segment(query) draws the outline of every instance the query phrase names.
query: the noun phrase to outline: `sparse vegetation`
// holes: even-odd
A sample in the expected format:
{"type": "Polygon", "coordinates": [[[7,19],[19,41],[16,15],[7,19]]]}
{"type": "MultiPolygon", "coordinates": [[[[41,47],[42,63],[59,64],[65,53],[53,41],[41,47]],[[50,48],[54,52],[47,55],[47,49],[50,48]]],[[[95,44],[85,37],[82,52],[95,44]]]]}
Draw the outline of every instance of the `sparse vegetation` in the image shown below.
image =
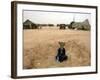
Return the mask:
{"type": "Polygon", "coordinates": [[[44,27],[40,30],[37,29],[33,30],[34,29],[28,30],[24,30],[23,38],[24,42],[24,51],[23,55],[24,53],[23,60],[24,62],[23,67],[24,69],[41,68],[64,67],[74,67],[83,66],[87,66],[91,65],[90,42],[90,31],[74,30],[68,30],[70,29],[63,30],[59,30],[59,28],[57,27],[44,27]],[[61,63],[56,62],[55,57],[57,53],[57,49],[59,48],[58,42],[60,41],[64,41],[65,43],[65,48],[68,54],[68,60],[61,63]]]}

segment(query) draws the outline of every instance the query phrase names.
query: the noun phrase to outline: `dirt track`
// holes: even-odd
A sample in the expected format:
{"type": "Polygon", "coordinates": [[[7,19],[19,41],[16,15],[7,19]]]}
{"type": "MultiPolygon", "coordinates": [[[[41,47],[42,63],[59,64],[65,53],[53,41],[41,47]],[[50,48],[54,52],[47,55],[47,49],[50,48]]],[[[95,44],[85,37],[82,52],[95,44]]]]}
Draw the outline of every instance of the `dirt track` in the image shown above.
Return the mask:
{"type": "Polygon", "coordinates": [[[71,67],[84,66],[88,66],[92,63],[90,63],[91,58],[90,51],[90,31],[83,31],[79,30],[81,31],[75,30],[65,30],[53,29],[47,28],[43,29],[45,28],[42,29],[24,30],[23,37],[24,35],[24,53],[23,53],[24,55],[23,60],[24,58],[24,63],[23,67],[24,69],[37,68],[42,68],[59,67],[71,67]],[[67,53],[69,57],[68,56],[68,60],[61,63],[56,62],[55,57],[57,53],[57,49],[59,48],[59,44],[58,43],[59,41],[63,41],[65,42],[65,46],[66,52],[67,53]]]}

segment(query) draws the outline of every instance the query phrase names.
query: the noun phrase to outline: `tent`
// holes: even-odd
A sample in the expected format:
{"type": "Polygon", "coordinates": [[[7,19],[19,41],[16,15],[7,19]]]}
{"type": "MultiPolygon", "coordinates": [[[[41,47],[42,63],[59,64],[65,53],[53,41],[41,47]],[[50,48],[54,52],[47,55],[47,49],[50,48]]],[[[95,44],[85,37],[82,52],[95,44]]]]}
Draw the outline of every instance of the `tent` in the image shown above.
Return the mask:
{"type": "Polygon", "coordinates": [[[23,29],[37,29],[39,27],[37,25],[28,19],[23,23],[23,29]]]}
{"type": "Polygon", "coordinates": [[[73,29],[82,30],[90,30],[91,27],[89,23],[88,19],[87,19],[82,22],[73,22],[71,25],[72,30],[73,29]]]}

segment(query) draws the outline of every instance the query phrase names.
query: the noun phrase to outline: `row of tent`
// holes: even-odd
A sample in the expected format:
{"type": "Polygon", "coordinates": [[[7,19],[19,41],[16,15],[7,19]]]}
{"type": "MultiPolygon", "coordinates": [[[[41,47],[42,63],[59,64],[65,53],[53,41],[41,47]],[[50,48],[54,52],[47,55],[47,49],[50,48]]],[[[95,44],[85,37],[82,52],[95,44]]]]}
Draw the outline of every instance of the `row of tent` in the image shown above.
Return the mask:
{"type": "MultiPolygon", "coordinates": [[[[70,29],[83,30],[90,30],[91,27],[87,18],[85,21],[81,22],[75,22],[73,21],[69,24],[57,24],[57,27],[59,27],[59,29],[66,29],[66,27],[70,29]]],[[[42,27],[43,26],[47,26],[47,24],[36,24],[31,21],[27,19],[23,24],[23,29],[38,29],[42,27]]],[[[48,26],[55,26],[52,24],[48,24],[48,26]]]]}

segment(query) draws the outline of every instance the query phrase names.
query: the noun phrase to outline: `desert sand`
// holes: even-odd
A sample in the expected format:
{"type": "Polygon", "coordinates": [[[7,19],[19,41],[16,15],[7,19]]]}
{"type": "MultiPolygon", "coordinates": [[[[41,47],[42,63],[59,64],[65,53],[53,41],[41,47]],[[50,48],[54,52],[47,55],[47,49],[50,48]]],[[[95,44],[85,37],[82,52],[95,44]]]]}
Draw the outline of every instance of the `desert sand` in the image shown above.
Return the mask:
{"type": "Polygon", "coordinates": [[[49,28],[47,27],[48,28],[36,29],[31,29],[23,30],[23,56],[24,54],[23,59],[23,68],[26,69],[44,68],[49,68],[66,67],[73,67],[86,66],[90,66],[91,64],[91,54],[90,45],[91,47],[90,42],[90,31],[76,30],[70,30],[68,29],[64,30],[60,30],[56,27],[49,28]],[[59,46],[58,42],[61,41],[65,42],[66,55],[68,55],[68,60],[64,61],[65,62],[60,63],[55,60],[55,56],[57,55],[57,50],[59,47],[59,46]]]}

